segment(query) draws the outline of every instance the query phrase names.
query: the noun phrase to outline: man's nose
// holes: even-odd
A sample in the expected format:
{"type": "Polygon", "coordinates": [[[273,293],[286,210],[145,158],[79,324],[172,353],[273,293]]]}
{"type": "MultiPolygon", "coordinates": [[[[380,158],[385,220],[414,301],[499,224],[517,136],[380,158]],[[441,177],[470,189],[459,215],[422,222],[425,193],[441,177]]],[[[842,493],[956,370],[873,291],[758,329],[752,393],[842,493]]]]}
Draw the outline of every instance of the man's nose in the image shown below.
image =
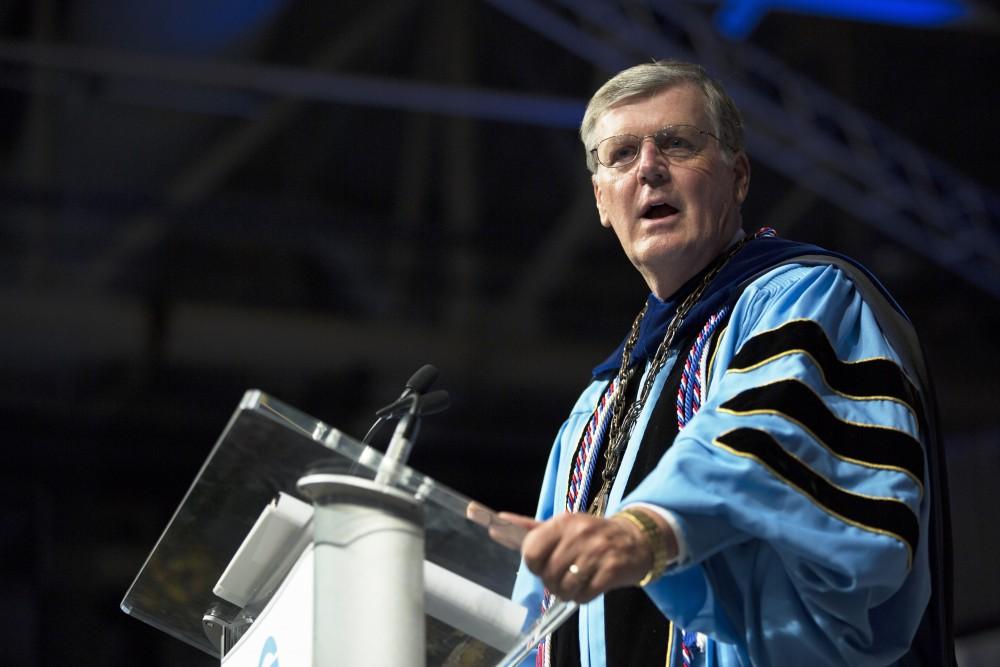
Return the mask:
{"type": "Polygon", "coordinates": [[[642,142],[639,149],[637,175],[641,183],[655,185],[665,182],[669,177],[669,166],[665,157],[660,151],[652,137],[645,137],[642,142]]]}

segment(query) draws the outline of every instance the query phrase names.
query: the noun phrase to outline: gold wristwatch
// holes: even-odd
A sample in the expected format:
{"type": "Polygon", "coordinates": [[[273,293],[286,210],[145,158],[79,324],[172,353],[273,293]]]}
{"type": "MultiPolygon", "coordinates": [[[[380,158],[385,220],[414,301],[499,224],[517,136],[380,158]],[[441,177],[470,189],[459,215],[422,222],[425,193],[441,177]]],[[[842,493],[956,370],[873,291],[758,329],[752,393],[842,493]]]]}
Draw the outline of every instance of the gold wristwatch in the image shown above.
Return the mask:
{"type": "Polygon", "coordinates": [[[626,508],[615,514],[610,518],[625,520],[639,528],[651,548],[653,556],[653,562],[651,568],[638,583],[639,586],[644,586],[661,576],[667,568],[671,561],[668,551],[668,542],[666,536],[655,520],[650,517],[643,511],[631,508],[626,508]]]}

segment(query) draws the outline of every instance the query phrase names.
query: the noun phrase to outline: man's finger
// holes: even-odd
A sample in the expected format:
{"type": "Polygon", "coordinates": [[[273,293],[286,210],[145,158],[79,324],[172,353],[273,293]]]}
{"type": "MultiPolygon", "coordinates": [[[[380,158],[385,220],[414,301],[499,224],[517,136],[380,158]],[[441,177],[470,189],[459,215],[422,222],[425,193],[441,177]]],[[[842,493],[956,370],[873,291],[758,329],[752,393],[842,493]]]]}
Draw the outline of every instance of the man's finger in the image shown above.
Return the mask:
{"type": "Polygon", "coordinates": [[[523,541],[528,532],[540,523],[533,518],[506,512],[495,513],[478,511],[473,514],[470,510],[470,518],[486,528],[491,539],[512,550],[521,550],[523,541]]]}
{"type": "Polygon", "coordinates": [[[495,517],[507,523],[522,527],[527,530],[531,530],[542,523],[534,518],[514,513],[501,511],[495,514],[495,517]]]}

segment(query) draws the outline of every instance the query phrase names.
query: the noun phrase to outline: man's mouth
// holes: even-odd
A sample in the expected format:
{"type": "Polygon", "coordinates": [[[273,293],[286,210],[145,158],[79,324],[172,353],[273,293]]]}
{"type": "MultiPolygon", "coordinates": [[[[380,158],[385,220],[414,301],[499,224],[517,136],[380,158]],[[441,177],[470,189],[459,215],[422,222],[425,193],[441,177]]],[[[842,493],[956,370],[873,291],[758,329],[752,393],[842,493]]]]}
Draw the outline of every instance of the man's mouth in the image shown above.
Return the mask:
{"type": "Polygon", "coordinates": [[[651,220],[656,220],[668,217],[678,212],[678,210],[670,205],[665,203],[648,206],[642,213],[641,218],[651,220]]]}

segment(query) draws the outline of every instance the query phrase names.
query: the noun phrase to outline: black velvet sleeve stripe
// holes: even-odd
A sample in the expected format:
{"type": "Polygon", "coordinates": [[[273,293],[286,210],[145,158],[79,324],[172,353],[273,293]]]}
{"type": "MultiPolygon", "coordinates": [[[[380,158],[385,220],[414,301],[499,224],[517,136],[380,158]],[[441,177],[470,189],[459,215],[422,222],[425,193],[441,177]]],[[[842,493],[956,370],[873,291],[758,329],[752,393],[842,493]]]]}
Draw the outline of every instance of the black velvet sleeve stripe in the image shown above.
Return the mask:
{"type": "Polygon", "coordinates": [[[870,497],[853,493],[834,485],[787,452],[767,433],[758,429],[741,428],[726,433],[714,440],[716,444],[736,455],[754,460],[766,468],[779,479],[795,488],[826,512],[847,523],[861,529],[892,537],[904,543],[909,549],[908,558],[910,562],[919,540],[919,524],[916,515],[901,501],[891,498],[870,497]]]}
{"type": "Polygon", "coordinates": [[[719,343],[726,334],[728,330],[728,317],[732,315],[731,310],[724,325],[718,327],[710,342],[710,351],[704,379],[705,383],[703,396],[708,391],[708,384],[711,380],[713,368],[715,363],[716,354],[719,348],[719,343]]]}
{"type": "Polygon", "coordinates": [[[887,398],[906,403],[916,415],[921,404],[916,389],[897,364],[888,359],[876,358],[853,362],[843,362],[838,358],[820,324],[810,320],[793,320],[778,328],[758,334],[746,342],[740,349],[729,366],[729,371],[748,371],[778,357],[793,353],[805,353],[814,359],[832,389],[848,396],[864,398],[887,398]]]}
{"type": "Polygon", "coordinates": [[[722,404],[719,409],[738,414],[771,413],[786,417],[806,429],[827,449],[837,457],[860,465],[901,471],[909,475],[922,489],[924,477],[924,455],[919,441],[903,431],[884,427],[849,422],[839,419],[807,385],[797,380],[782,380],[766,385],[746,390],[722,404]]]}

